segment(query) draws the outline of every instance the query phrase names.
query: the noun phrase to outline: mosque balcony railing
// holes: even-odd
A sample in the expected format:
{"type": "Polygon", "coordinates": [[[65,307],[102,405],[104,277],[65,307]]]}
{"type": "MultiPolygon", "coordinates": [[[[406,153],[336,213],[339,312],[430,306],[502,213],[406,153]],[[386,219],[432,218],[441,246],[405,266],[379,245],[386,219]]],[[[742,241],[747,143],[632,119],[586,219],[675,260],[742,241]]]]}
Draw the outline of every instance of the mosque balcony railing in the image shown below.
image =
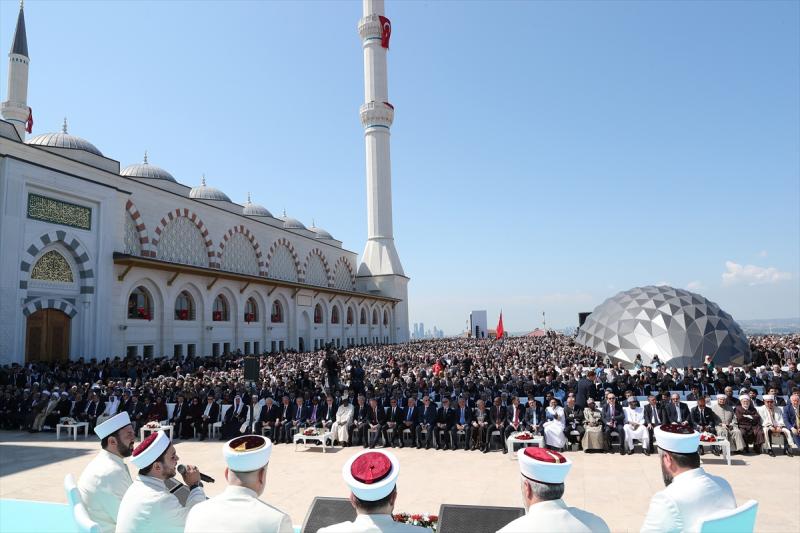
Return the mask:
{"type": "Polygon", "coordinates": [[[133,268],[139,268],[164,271],[172,273],[175,278],[181,274],[202,276],[214,279],[228,280],[273,287],[282,287],[296,290],[305,290],[332,295],[363,299],[368,299],[386,302],[393,305],[403,300],[368,292],[350,291],[336,288],[289,281],[210,268],[165,261],[122,253],[114,251],[113,258],[114,265],[125,266],[125,270],[118,278],[121,282],[133,268]]]}

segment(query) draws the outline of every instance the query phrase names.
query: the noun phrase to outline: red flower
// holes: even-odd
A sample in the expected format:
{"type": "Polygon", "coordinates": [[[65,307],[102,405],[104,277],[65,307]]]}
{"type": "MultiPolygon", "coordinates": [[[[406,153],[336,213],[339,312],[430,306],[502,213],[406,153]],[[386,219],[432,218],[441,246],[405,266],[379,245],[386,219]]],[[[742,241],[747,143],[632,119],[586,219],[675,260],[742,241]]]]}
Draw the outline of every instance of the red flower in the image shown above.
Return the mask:
{"type": "Polygon", "coordinates": [[[418,514],[412,514],[411,517],[412,520],[418,521],[422,519],[422,515],[418,514]]]}
{"type": "Polygon", "coordinates": [[[436,515],[429,515],[429,518],[430,522],[438,522],[438,516],[436,515]]]}

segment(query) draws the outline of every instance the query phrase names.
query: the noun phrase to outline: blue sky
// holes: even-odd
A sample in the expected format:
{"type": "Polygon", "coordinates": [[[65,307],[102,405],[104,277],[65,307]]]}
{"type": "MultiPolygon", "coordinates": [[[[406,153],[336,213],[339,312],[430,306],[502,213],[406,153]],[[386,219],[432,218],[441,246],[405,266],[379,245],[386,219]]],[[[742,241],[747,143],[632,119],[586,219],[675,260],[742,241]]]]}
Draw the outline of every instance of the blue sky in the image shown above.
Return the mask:
{"type": "MultiPolygon", "coordinates": [[[[487,309],[493,326],[502,307],[506,329],[520,332],[540,325],[543,310],[554,327],[575,325],[577,312],[591,309],[614,293],[634,286],[662,282],[699,291],[739,319],[800,317],[800,4],[792,2],[386,2],[393,28],[389,65],[390,100],[396,107],[392,144],[395,239],[409,282],[410,320],[458,333],[471,309],[487,309]]],[[[31,65],[29,102],[35,112],[35,133],[57,130],[67,115],[72,133],[86,138],[124,165],[141,160],[143,150],[185,184],[195,184],[205,172],[208,182],[241,203],[249,192],[275,214],[286,213],[310,224],[312,218],[357,254],[363,250],[366,228],[363,132],[357,115],[364,96],[362,54],[356,30],[361,2],[49,2],[28,0],[25,5],[31,65]]],[[[0,55],[7,57],[19,2],[3,0],[0,4],[0,55]]],[[[2,64],[0,90],[5,100],[7,71],[2,64]]]]}

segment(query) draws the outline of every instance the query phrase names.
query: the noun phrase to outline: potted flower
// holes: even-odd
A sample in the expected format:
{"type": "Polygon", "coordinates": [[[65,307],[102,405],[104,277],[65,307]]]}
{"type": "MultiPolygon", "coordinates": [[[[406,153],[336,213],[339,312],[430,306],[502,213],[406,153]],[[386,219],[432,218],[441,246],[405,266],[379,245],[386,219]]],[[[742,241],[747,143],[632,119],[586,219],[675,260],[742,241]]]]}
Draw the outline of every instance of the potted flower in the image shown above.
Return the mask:
{"type": "Polygon", "coordinates": [[[392,515],[394,521],[431,529],[435,532],[438,527],[438,516],[435,515],[421,514],[398,513],[392,515]]]}

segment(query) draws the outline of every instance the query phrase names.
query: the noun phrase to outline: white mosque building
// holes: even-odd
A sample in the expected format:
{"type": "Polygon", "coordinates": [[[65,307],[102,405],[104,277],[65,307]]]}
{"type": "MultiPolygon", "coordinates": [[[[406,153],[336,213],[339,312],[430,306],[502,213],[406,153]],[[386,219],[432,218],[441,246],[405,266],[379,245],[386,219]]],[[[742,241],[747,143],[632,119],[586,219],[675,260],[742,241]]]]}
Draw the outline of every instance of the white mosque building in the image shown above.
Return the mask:
{"type": "Polygon", "coordinates": [[[325,230],[273,213],[249,199],[242,205],[233,202],[225,193],[203,181],[193,187],[179,183],[168,171],[147,160],[126,166],[103,154],[93,143],[69,133],[66,119],[61,132],[25,136],[30,111],[27,95],[29,61],[23,6],[19,12],[9,63],[8,86],[0,127],[0,364],[131,355],[151,357],[223,354],[227,352],[259,353],[286,350],[310,351],[329,343],[339,346],[408,341],[407,279],[395,249],[392,230],[389,131],[395,110],[388,102],[385,47],[381,39],[385,24],[382,0],[364,0],[364,15],[358,27],[364,51],[366,97],[359,114],[366,134],[368,238],[361,260],[325,230]]]}

